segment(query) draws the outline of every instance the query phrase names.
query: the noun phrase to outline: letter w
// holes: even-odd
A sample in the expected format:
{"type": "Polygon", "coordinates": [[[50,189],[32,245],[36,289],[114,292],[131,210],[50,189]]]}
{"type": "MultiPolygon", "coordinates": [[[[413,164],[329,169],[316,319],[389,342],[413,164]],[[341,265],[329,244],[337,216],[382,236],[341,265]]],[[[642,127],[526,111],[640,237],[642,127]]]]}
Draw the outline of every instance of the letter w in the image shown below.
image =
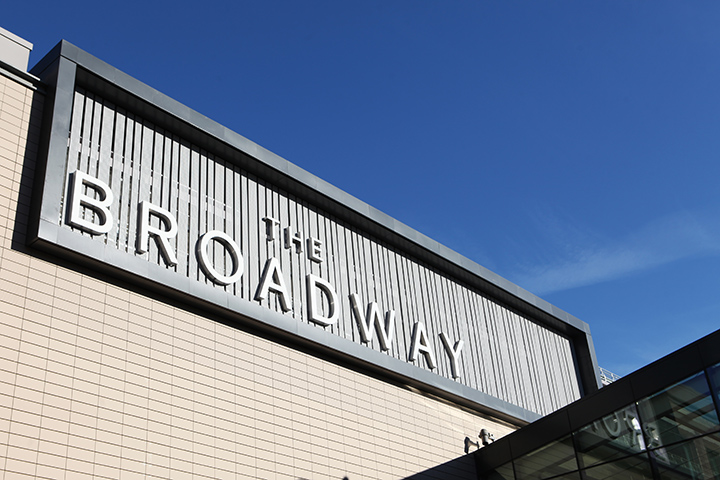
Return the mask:
{"type": "Polygon", "coordinates": [[[360,332],[362,342],[368,343],[372,340],[373,334],[373,323],[378,334],[381,350],[386,351],[389,349],[394,337],[395,323],[395,314],[394,310],[387,311],[385,315],[385,322],[382,321],[377,303],[373,302],[368,303],[366,314],[363,319],[359,306],[360,302],[357,294],[353,293],[350,297],[352,307],[360,332]]]}

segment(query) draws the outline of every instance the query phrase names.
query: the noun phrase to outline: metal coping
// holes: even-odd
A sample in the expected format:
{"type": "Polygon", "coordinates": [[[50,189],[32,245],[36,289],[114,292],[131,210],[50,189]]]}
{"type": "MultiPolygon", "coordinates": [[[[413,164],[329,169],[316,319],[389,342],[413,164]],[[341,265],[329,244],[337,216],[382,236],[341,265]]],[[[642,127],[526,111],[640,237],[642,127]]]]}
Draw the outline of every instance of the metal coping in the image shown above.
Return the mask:
{"type": "Polygon", "coordinates": [[[70,235],[56,224],[61,208],[53,200],[60,198],[64,185],[57,178],[63,178],[73,92],[77,84],[103,95],[107,99],[193,142],[292,193],[304,198],[330,213],[423,261],[478,289],[500,303],[527,315],[540,324],[565,334],[571,339],[582,395],[598,390],[600,382],[593,343],[587,324],[435,241],[221,125],[63,40],[32,69],[31,73],[41,78],[50,92],[45,113],[47,138],[43,140],[43,151],[47,151],[47,163],[39,166],[34,193],[37,213],[29,237],[32,244],[78,260],[74,251],[84,252],[82,257],[87,264],[87,254],[102,261],[90,261],[95,268],[153,286],[163,293],[184,298],[190,294],[225,310],[264,323],[263,327],[295,336],[317,348],[355,363],[359,360],[365,366],[435,394],[497,416],[518,425],[538,419],[537,414],[337,336],[310,325],[288,320],[282,315],[247,302],[227,300],[205,285],[192,285],[188,282],[132,262],[82,236],[70,235]]]}

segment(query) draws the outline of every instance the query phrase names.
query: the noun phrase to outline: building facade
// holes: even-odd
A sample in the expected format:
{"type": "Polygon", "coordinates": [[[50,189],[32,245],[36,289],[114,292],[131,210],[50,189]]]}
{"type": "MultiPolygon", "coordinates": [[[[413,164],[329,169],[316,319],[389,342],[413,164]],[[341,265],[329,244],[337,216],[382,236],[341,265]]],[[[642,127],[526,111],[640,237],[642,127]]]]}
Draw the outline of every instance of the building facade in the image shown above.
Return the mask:
{"type": "Polygon", "coordinates": [[[63,41],[28,73],[23,64],[32,45],[3,30],[4,51],[0,66],[0,279],[2,319],[0,350],[0,469],[6,478],[365,478],[474,478],[474,458],[464,455],[465,439],[485,428],[499,438],[598,389],[599,380],[589,326],[244,138],[63,41]]]}

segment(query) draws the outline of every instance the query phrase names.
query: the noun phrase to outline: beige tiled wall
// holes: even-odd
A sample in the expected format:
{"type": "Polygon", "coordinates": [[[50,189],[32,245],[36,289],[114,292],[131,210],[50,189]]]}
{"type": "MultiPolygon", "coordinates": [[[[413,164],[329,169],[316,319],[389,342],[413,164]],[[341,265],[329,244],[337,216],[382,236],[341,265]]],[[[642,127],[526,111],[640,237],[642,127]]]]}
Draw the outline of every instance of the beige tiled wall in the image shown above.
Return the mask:
{"type": "MultiPolygon", "coordinates": [[[[478,415],[269,341],[147,296],[66,267],[50,257],[24,248],[30,176],[37,145],[39,115],[31,113],[34,91],[0,75],[0,337],[0,472],[4,478],[296,478],[320,479],[401,478],[432,468],[439,478],[463,478],[463,469],[473,468],[468,456],[437,469],[440,464],[462,457],[465,437],[475,438],[482,427],[500,437],[512,429],[478,415]]],[[[41,107],[42,95],[35,93],[35,109],[41,107]]]]}

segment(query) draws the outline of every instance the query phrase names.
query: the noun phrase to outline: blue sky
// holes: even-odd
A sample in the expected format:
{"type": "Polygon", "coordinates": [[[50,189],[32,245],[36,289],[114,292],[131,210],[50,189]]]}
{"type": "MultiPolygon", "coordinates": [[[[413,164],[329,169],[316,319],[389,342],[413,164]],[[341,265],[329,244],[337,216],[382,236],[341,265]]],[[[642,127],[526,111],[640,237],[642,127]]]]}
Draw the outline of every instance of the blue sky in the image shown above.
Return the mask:
{"type": "Polygon", "coordinates": [[[624,375],[720,327],[720,76],[720,2],[609,1],[405,1],[121,2],[42,1],[4,4],[0,26],[34,43],[31,66],[62,38],[243,135],[536,294],[590,324],[600,365],[624,375]]]}

